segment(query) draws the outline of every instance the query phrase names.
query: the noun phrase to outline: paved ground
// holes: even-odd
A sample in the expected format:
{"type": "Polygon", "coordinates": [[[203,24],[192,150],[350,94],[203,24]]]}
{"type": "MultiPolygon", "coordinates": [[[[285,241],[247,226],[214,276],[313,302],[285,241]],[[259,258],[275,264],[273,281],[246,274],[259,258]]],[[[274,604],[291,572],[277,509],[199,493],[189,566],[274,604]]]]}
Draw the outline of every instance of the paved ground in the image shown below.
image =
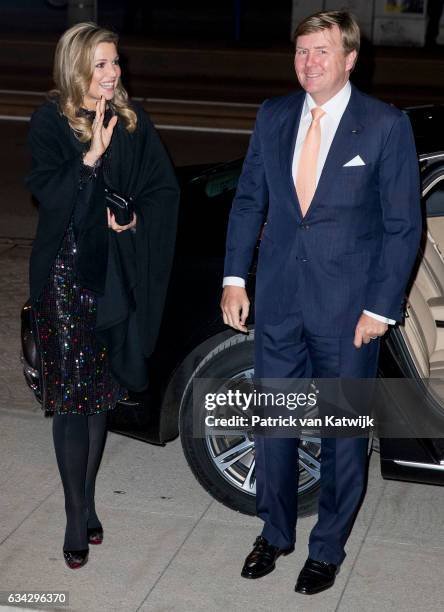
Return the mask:
{"type": "Polygon", "coordinates": [[[19,361],[19,309],[26,297],[26,274],[29,246],[4,240],[0,244],[0,341],[2,349],[0,360],[0,490],[0,591],[69,590],[69,609],[78,612],[112,611],[187,612],[238,612],[281,610],[364,612],[387,610],[435,612],[442,608],[442,568],[444,561],[444,537],[442,529],[442,509],[444,505],[444,488],[383,481],[379,473],[378,456],[373,454],[367,495],[347,547],[347,557],[332,590],[312,598],[296,595],[293,588],[297,574],[305,559],[308,535],[315,518],[304,518],[299,522],[297,550],[292,556],[280,559],[275,572],[259,581],[247,581],[239,577],[241,564],[259,530],[259,520],[234,513],[211,499],[195,481],[184,460],[179,440],[162,449],[113,434],[109,435],[97,488],[97,507],[105,527],[105,541],[101,547],[92,548],[89,564],[77,573],[66,569],[61,554],[64,526],[63,495],[52,450],[50,420],[44,418],[21,378],[19,361]]]}

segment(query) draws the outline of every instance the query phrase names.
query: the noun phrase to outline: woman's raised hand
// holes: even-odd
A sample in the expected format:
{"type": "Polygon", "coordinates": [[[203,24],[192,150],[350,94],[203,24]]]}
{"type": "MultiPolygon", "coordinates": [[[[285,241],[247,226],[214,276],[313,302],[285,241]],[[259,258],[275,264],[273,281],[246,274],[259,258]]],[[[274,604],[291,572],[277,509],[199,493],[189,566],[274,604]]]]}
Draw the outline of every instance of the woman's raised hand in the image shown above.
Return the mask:
{"type": "Polygon", "coordinates": [[[88,165],[94,165],[97,161],[104,153],[108,147],[111,141],[113,130],[119,118],[115,115],[111,118],[106,129],[103,125],[106,101],[102,95],[100,99],[96,104],[96,114],[92,126],[92,135],[90,148],[84,157],[84,163],[88,165]]]}

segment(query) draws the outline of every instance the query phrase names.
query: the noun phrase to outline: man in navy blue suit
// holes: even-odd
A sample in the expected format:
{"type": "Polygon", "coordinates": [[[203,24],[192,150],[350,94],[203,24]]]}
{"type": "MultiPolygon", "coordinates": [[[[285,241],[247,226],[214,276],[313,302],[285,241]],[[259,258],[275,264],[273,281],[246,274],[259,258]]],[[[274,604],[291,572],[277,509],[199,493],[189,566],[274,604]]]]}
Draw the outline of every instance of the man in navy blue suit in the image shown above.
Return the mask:
{"type": "MultiPolygon", "coordinates": [[[[260,246],[256,278],[255,321],[255,377],[260,378],[373,378],[377,373],[379,338],[403,316],[404,293],[418,249],[421,231],[419,176],[415,147],[409,119],[402,112],[357,90],[348,80],[359,53],[360,29],[351,15],[344,11],[318,13],[302,21],[295,33],[295,70],[303,91],[265,101],[259,110],[229,220],[222,301],[221,306],[225,323],[244,332],[250,304],[244,286],[260,231],[266,220],[260,246]]],[[[321,488],[317,523],[310,534],[308,558],[296,583],[295,591],[312,595],[333,585],[338,568],[345,557],[344,547],[364,491],[367,463],[367,438],[323,438],[321,456],[321,488]]],[[[257,513],[265,524],[242,568],[243,578],[258,578],[274,570],[277,557],[294,551],[297,512],[298,440],[256,436],[257,513]]]]}

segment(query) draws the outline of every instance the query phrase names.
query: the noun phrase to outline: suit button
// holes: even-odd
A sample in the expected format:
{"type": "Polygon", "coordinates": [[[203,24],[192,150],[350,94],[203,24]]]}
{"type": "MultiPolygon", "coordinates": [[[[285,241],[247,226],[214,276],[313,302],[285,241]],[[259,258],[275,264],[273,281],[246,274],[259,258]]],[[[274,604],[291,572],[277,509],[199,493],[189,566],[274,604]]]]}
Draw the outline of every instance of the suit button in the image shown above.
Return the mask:
{"type": "Polygon", "coordinates": [[[302,229],[308,230],[310,226],[308,224],[302,223],[300,226],[301,230],[302,229]]]}

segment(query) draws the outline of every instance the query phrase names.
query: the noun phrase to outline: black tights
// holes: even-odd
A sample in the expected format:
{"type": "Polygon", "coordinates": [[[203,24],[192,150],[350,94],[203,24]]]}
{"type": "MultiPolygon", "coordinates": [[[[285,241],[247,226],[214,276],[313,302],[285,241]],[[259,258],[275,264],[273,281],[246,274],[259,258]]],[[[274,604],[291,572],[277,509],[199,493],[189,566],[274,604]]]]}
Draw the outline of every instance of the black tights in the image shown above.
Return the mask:
{"type": "Polygon", "coordinates": [[[94,498],[96,477],[105,445],[106,433],[107,411],[88,416],[76,414],[54,414],[53,421],[53,437],[57,461],[64,489],[66,517],[67,519],[64,546],[64,550],[81,550],[88,549],[87,528],[101,527],[95,508],[94,498]]]}

